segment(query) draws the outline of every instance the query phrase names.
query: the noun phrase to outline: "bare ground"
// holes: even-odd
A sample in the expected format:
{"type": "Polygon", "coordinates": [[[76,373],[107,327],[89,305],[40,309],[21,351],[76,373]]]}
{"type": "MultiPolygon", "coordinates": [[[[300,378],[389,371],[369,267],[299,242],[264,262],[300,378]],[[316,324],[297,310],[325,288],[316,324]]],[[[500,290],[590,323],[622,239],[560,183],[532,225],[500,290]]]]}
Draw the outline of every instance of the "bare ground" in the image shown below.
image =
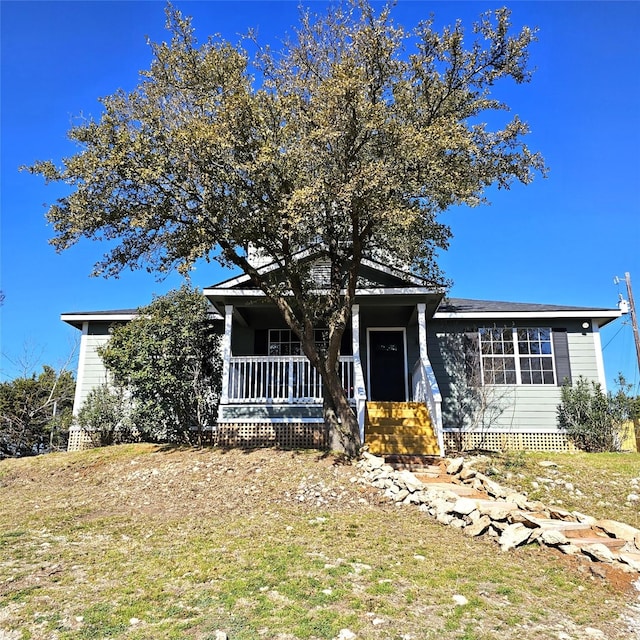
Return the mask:
{"type": "Polygon", "coordinates": [[[31,638],[215,638],[218,629],[227,632],[230,640],[261,638],[335,638],[346,628],[362,639],[512,639],[605,640],[640,639],[637,575],[614,572],[533,546],[502,553],[492,540],[473,540],[428,518],[415,508],[391,506],[378,491],[360,483],[358,470],[315,452],[193,450],[134,444],[74,454],[55,454],[27,460],[0,461],[0,639],[31,638]],[[467,604],[456,604],[455,596],[463,596],[467,604]]]}

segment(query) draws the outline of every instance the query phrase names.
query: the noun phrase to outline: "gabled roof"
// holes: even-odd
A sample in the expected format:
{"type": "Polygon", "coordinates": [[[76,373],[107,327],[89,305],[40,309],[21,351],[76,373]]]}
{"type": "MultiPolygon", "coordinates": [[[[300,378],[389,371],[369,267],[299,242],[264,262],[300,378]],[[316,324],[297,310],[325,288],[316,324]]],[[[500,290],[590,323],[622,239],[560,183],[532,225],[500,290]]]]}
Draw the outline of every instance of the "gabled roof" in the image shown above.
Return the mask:
{"type": "Polygon", "coordinates": [[[440,304],[434,316],[438,319],[481,319],[554,318],[581,319],[585,321],[592,320],[596,322],[598,326],[603,326],[621,316],[622,312],[616,308],[601,308],[548,304],[496,301],[480,300],[460,298],[444,298],[440,304]]]}
{"type": "MultiPolygon", "coordinates": [[[[426,279],[390,264],[386,264],[370,258],[364,258],[361,262],[359,277],[375,285],[395,288],[408,286],[413,287],[424,287],[434,290],[426,279]]],[[[204,292],[217,291],[232,289],[251,290],[257,289],[247,274],[241,274],[204,288],[204,292]]],[[[322,260],[323,252],[317,248],[299,252],[296,256],[296,260],[307,261],[322,260]]],[[[272,262],[259,267],[257,271],[262,275],[278,271],[282,268],[278,263],[272,262]]]]}

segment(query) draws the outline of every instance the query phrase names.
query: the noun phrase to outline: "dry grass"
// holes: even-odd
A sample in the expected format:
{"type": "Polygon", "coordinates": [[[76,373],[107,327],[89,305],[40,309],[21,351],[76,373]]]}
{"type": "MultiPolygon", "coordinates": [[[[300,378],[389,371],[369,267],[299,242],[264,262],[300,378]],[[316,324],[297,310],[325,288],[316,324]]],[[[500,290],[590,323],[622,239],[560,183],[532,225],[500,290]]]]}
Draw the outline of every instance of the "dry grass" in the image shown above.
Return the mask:
{"type": "Polygon", "coordinates": [[[358,471],[311,452],[189,450],[137,445],[0,462],[0,637],[44,639],[99,638],[153,639],[164,638],[215,638],[215,630],[225,630],[231,639],[334,639],[342,628],[350,628],[361,639],[442,639],[446,640],[586,638],[597,628],[607,640],[630,638],[629,624],[621,617],[637,594],[619,590],[608,581],[593,575],[587,565],[533,546],[503,554],[491,540],[473,540],[430,519],[416,509],[390,506],[377,492],[354,481],[358,471]],[[453,595],[465,595],[469,604],[456,606],[453,595]]]}

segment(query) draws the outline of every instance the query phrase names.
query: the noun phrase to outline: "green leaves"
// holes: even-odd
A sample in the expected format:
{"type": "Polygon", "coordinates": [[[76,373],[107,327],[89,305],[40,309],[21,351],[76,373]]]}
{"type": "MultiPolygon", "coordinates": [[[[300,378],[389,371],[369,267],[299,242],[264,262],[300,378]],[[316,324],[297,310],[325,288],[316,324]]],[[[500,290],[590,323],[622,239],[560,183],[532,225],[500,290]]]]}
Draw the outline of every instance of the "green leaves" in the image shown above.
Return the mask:
{"type": "MultiPolygon", "coordinates": [[[[104,97],[102,118],[77,125],[69,133],[82,149],[58,168],[49,162],[35,163],[29,170],[70,186],[71,192],[48,209],[55,249],[62,251],[83,238],[110,240],[110,250],[95,266],[95,274],[114,276],[126,268],[188,271],[199,258],[243,269],[277,306],[288,324],[309,346],[308,357],[316,362],[312,337],[315,326],[329,326],[336,349],[354,299],[359,266],[364,256],[380,256],[418,272],[435,289],[446,285],[437,264],[438,252],[447,248],[451,230],[437,216],[452,205],[481,203],[490,184],[507,188],[516,180],[528,184],[536,173],[545,173],[542,158],[523,143],[528,127],[517,118],[491,131],[482,119],[490,111],[508,109],[494,92],[502,80],[529,81],[528,50],[536,35],[529,27],[513,34],[507,8],[482,15],[469,42],[460,22],[438,34],[427,20],[411,31],[393,23],[389,7],[377,13],[366,0],[348,0],[319,17],[303,11],[294,37],[278,52],[258,45],[255,56],[216,35],[199,44],[190,20],[169,5],[166,16],[171,43],[151,44],[153,62],[134,91],[104,97]],[[320,294],[301,252],[317,245],[330,263],[331,280],[320,294]],[[258,272],[247,258],[251,247],[281,267],[277,281],[258,272]]],[[[337,351],[327,354],[335,362],[337,351]]]]}
{"type": "Polygon", "coordinates": [[[50,450],[52,446],[66,446],[66,436],[70,424],[75,386],[75,381],[72,373],[66,370],[58,371],[45,365],[41,373],[30,377],[18,377],[13,380],[0,383],[0,459],[4,456],[25,456],[34,455],[50,450]]]}
{"type": "Polygon", "coordinates": [[[437,274],[436,250],[446,248],[449,230],[434,220],[434,215],[455,203],[477,204],[488,184],[507,186],[514,180],[528,182],[544,168],[541,158],[521,142],[528,128],[516,118],[501,129],[489,132],[479,118],[484,111],[507,108],[489,94],[500,80],[529,81],[528,50],[536,33],[527,27],[512,35],[508,9],[483,14],[473,29],[473,41],[467,44],[461,23],[436,34],[429,20],[410,31],[395,24],[387,7],[378,14],[366,2],[352,1],[321,17],[303,13],[295,38],[280,53],[264,47],[251,59],[246,51],[216,36],[199,44],[190,20],[171,7],[166,10],[171,43],[150,44],[154,58],[135,91],[104,97],[102,118],[77,125],[68,133],[82,148],[59,168],[50,162],[38,162],[28,169],[50,180],[67,182],[72,192],[49,209],[56,249],[63,250],[83,237],[104,238],[121,242],[96,265],[96,273],[115,275],[123,268],[145,266],[163,271],[175,266],[185,271],[199,258],[214,258],[246,269],[244,247],[250,244],[295,269],[295,252],[319,240],[330,246],[338,238],[342,249],[330,258],[335,262],[377,250],[400,254],[430,277],[437,274]]]}
{"type": "Polygon", "coordinates": [[[201,440],[203,430],[215,422],[220,389],[221,361],[218,349],[218,337],[211,322],[208,304],[200,292],[183,287],[155,300],[149,305],[139,309],[137,317],[127,324],[114,327],[112,337],[99,351],[115,385],[127,389],[131,400],[131,412],[128,418],[131,428],[143,438],[151,441],[194,442],[201,440]]]}
{"type": "Polygon", "coordinates": [[[569,384],[562,385],[561,402],[557,410],[559,428],[565,430],[576,446],[588,452],[596,452],[619,451],[625,436],[625,422],[631,420],[632,410],[632,401],[627,395],[624,380],[620,380],[621,385],[617,393],[613,394],[604,392],[600,384],[580,377],[573,385],[569,384]]]}

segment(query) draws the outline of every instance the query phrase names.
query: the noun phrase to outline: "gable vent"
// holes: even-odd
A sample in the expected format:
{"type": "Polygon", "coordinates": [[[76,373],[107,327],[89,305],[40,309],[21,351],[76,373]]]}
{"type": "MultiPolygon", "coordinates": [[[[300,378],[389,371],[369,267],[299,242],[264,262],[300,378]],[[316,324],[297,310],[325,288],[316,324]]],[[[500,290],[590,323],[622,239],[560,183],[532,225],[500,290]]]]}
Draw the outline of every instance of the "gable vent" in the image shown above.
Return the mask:
{"type": "Polygon", "coordinates": [[[321,258],[314,262],[311,268],[311,276],[316,285],[323,287],[329,287],[330,283],[331,267],[331,263],[329,259],[325,258],[321,258]]]}

